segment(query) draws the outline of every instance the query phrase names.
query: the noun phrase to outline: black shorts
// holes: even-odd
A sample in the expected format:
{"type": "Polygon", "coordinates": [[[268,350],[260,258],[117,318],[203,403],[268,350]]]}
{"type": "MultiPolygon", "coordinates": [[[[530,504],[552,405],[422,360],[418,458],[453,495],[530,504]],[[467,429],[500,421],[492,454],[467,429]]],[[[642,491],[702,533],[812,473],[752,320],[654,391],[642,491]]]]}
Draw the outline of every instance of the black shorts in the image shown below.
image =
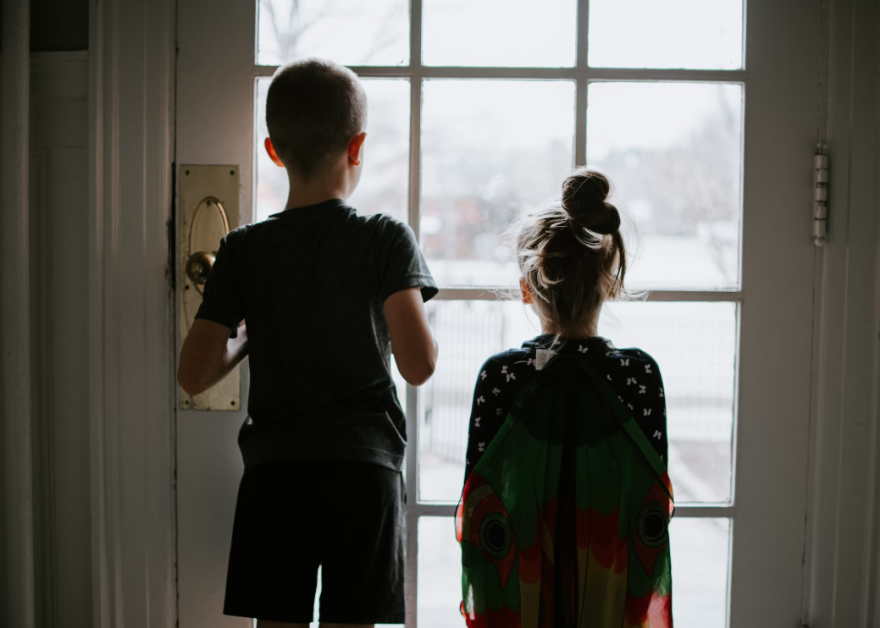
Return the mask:
{"type": "Polygon", "coordinates": [[[287,461],[264,463],[245,470],[238,494],[227,578],[224,614],[290,623],[312,622],[319,564],[323,575],[320,602],[320,621],[335,623],[405,623],[404,566],[405,507],[402,474],[373,464],[349,461],[287,461]]]}

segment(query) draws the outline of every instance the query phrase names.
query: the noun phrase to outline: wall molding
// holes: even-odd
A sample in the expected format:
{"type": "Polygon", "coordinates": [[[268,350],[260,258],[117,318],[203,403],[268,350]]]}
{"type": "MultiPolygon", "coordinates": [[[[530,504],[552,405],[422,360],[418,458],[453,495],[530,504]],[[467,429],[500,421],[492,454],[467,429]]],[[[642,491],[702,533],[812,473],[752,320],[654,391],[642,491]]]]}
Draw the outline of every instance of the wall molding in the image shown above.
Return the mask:
{"type": "Polygon", "coordinates": [[[36,624],[50,628],[56,625],[56,590],[57,578],[54,528],[55,524],[55,496],[54,435],[52,421],[53,408],[51,355],[52,347],[52,323],[51,264],[47,263],[52,249],[49,198],[49,171],[51,167],[51,150],[47,148],[35,148],[32,144],[30,152],[29,179],[30,186],[29,203],[31,235],[31,261],[33,272],[31,278],[32,349],[32,378],[34,446],[34,480],[35,576],[36,624]]]}
{"type": "Polygon", "coordinates": [[[0,623],[18,628],[31,628],[36,624],[34,504],[38,497],[34,495],[33,476],[34,425],[31,352],[32,348],[31,264],[29,210],[29,105],[30,95],[29,56],[30,8],[28,0],[6,0],[1,4],[3,53],[0,63],[0,164],[0,301],[2,308],[0,381],[2,410],[0,416],[3,431],[2,544],[2,574],[4,585],[0,594],[0,623]]]}
{"type": "Polygon", "coordinates": [[[86,626],[91,625],[89,459],[89,415],[87,403],[88,251],[85,223],[88,212],[88,185],[87,176],[88,54],[84,52],[55,52],[30,54],[30,194],[33,412],[34,422],[34,508],[36,625],[46,628],[62,625],[86,626]]]}
{"type": "Polygon", "coordinates": [[[176,608],[173,363],[173,335],[167,228],[171,219],[175,48],[175,3],[171,0],[101,0],[90,5],[89,90],[90,95],[89,294],[90,311],[89,348],[93,601],[94,625],[99,628],[134,628],[176,625],[176,608]]]}
{"type": "Polygon", "coordinates": [[[85,102],[88,98],[87,88],[89,55],[88,51],[66,51],[64,52],[31,52],[30,57],[30,72],[31,88],[30,95],[32,104],[47,101],[55,103],[66,102],[85,102]]]}
{"type": "Polygon", "coordinates": [[[803,624],[816,627],[835,626],[866,628],[876,625],[878,610],[873,592],[877,590],[878,548],[878,446],[880,375],[880,207],[880,190],[878,186],[880,135],[880,48],[880,12],[874,0],[832,0],[829,5],[828,108],[820,113],[819,131],[826,126],[832,155],[829,214],[829,237],[826,246],[817,253],[815,318],[814,381],[807,528],[803,624]]]}

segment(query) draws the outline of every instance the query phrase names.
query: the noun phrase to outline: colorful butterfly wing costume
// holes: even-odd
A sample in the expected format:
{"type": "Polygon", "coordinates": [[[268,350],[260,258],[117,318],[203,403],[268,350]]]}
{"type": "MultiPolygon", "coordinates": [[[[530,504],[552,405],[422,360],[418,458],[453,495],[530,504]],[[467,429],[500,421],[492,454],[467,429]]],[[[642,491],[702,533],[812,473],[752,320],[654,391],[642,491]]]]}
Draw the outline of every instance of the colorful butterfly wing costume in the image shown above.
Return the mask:
{"type": "Polygon", "coordinates": [[[667,527],[672,511],[672,490],[664,464],[621,401],[584,358],[559,355],[518,394],[506,420],[467,479],[455,522],[462,552],[462,612],[470,628],[671,628],[671,562],[667,527]]]}

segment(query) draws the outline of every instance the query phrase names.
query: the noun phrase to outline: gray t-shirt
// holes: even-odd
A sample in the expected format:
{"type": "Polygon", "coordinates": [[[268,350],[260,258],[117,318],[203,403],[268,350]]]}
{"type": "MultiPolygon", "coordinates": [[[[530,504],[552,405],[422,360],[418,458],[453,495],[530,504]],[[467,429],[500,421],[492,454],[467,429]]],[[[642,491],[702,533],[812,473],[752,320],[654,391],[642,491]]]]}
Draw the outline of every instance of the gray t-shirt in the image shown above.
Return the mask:
{"type": "Polygon", "coordinates": [[[250,384],[247,418],[239,433],[239,444],[246,467],[273,460],[342,459],[366,461],[400,471],[406,442],[405,419],[390,372],[390,338],[383,311],[384,299],[401,290],[419,286],[425,302],[439,292],[409,226],[384,214],[364,216],[338,199],[311,206],[287,210],[260,222],[235,229],[223,239],[204,291],[204,299],[196,317],[211,320],[235,330],[244,318],[248,329],[250,384]]]}

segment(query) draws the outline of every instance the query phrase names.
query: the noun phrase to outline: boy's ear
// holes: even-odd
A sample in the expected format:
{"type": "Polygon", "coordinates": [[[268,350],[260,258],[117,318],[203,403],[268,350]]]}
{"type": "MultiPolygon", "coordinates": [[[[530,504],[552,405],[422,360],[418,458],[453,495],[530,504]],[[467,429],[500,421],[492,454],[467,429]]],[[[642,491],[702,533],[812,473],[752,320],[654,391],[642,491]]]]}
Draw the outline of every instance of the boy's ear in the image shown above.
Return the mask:
{"type": "Polygon", "coordinates": [[[520,284],[522,299],[523,304],[532,304],[533,302],[529,288],[524,278],[520,278],[520,284]]]}
{"type": "Polygon", "coordinates": [[[361,165],[361,155],[362,149],[366,136],[366,132],[362,132],[352,137],[348,149],[348,156],[350,164],[354,166],[361,165]]]}
{"type": "Polygon", "coordinates": [[[268,136],[265,140],[264,144],[266,151],[270,158],[276,165],[280,167],[284,167],[283,163],[278,156],[274,148],[274,146],[270,138],[268,136]]]}

